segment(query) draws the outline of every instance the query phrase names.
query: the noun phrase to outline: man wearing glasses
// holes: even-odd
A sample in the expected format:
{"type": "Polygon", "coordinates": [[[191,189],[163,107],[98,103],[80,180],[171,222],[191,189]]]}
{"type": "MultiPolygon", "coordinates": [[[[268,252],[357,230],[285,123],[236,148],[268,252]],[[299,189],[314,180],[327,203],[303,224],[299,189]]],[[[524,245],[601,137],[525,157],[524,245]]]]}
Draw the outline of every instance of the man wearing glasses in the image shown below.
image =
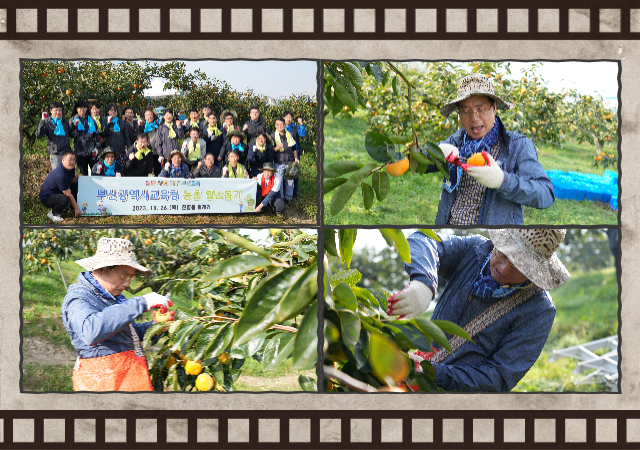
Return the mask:
{"type": "Polygon", "coordinates": [[[531,140],[517,133],[506,130],[500,118],[496,116],[496,111],[509,109],[513,106],[496,95],[491,80],[480,74],[472,74],[460,80],[456,99],[440,107],[441,114],[446,118],[457,108],[462,128],[440,145],[449,166],[449,176],[443,183],[435,225],[471,225],[480,224],[487,225],[524,224],[524,206],[545,209],[553,205],[555,199],[552,184],[538,160],[536,148],[531,140]],[[488,164],[481,167],[470,166],[467,171],[453,163],[459,159],[464,162],[472,154],[487,151],[488,164]]]}
{"type": "MultiPolygon", "coordinates": [[[[489,229],[490,240],[478,235],[456,236],[438,233],[440,243],[418,231],[407,238],[411,253],[411,263],[404,266],[411,280],[408,286],[388,299],[388,314],[407,320],[412,319],[426,311],[437,290],[439,274],[446,282],[430,319],[450,321],[463,328],[471,336],[472,342],[445,333],[453,354],[434,342],[434,354],[409,354],[418,363],[428,358],[436,372],[436,384],[446,390],[467,391],[511,391],[537,360],[549,336],[556,311],[548,291],[564,284],[570,275],[555,253],[567,234],[565,229],[489,229]]],[[[415,370],[423,371],[418,364],[415,370]]]]}
{"type": "MultiPolygon", "coordinates": [[[[141,342],[146,331],[154,322],[138,323],[134,322],[141,314],[153,308],[159,308],[164,315],[172,304],[168,298],[153,292],[127,299],[122,293],[136,276],[150,276],[151,271],[137,263],[133,244],[127,239],[102,237],[98,242],[95,256],[75,261],[87,271],[80,273],[76,283],[70,285],[62,306],[62,318],[78,357],[73,372],[74,391],[153,391],[141,342]]],[[[171,313],[169,320],[174,320],[171,313]]]]}

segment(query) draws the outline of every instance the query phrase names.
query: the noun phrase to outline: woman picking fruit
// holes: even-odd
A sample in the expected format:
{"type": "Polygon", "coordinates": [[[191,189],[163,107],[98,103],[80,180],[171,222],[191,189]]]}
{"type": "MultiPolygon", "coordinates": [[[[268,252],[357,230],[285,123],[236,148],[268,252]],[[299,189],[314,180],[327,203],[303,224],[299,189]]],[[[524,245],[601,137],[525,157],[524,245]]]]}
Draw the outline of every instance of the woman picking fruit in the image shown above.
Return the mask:
{"type": "Polygon", "coordinates": [[[510,109],[512,105],[496,95],[491,80],[480,74],[473,74],[463,78],[458,85],[457,98],[441,107],[440,112],[446,118],[458,108],[462,128],[439,146],[449,164],[450,176],[443,183],[435,224],[468,225],[481,224],[485,225],[524,224],[524,206],[545,209],[553,205],[555,199],[551,180],[547,176],[537,158],[537,150],[531,140],[517,133],[506,130],[500,118],[496,116],[497,109],[510,109]],[[465,158],[486,151],[486,165],[463,168],[460,163],[460,158],[465,158]]]}
{"type": "Polygon", "coordinates": [[[78,356],[73,372],[74,391],[153,391],[141,342],[145,333],[153,322],[136,323],[135,319],[152,308],[160,308],[160,313],[166,314],[168,307],[173,305],[168,298],[153,292],[127,299],[122,293],[136,276],[150,276],[151,271],[137,263],[133,244],[127,239],[102,237],[98,242],[95,256],[75,261],[87,271],[80,273],[76,283],[70,285],[62,306],[62,319],[78,356]]]}

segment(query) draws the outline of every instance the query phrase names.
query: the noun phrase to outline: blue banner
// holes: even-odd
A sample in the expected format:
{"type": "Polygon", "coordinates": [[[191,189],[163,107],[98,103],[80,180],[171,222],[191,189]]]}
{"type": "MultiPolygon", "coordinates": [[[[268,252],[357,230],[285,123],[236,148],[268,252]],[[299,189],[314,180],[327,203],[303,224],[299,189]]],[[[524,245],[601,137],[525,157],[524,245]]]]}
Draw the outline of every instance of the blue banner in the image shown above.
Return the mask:
{"type": "Polygon", "coordinates": [[[114,177],[80,176],[78,188],[78,203],[83,216],[135,215],[154,214],[238,213],[255,212],[257,182],[252,179],[207,178],[191,179],[150,178],[142,177],[114,177]]]}

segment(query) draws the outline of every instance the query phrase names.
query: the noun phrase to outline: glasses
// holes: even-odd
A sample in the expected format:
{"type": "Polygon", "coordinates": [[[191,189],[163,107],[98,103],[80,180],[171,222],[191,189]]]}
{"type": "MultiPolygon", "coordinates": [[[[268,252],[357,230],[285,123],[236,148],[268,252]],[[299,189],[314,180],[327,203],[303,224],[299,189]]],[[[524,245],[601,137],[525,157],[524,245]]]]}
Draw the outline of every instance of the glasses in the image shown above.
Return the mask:
{"type": "Polygon", "coordinates": [[[498,262],[502,264],[507,264],[507,262],[510,266],[512,271],[517,274],[521,274],[521,272],[515,267],[513,263],[511,263],[505,255],[494,247],[493,252],[494,257],[496,258],[498,262]]]}
{"type": "Polygon", "coordinates": [[[122,273],[116,272],[121,280],[124,281],[130,282],[137,277],[135,276],[137,275],[124,275],[120,274],[122,273]]]}
{"type": "Polygon", "coordinates": [[[493,108],[490,106],[482,106],[484,107],[479,107],[474,110],[470,109],[467,109],[459,110],[460,116],[463,118],[468,118],[472,116],[473,114],[477,114],[480,116],[486,116],[493,108]]]}

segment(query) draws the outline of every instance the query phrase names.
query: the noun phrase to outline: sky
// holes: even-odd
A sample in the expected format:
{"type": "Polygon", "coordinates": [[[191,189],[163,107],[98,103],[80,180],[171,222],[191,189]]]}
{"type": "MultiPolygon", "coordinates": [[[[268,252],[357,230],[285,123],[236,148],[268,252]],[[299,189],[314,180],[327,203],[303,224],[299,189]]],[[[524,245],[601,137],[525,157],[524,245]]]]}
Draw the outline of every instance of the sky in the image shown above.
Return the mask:
{"type": "MultiPolygon", "coordinates": [[[[206,73],[209,78],[225,81],[238,91],[245,93],[249,87],[256,93],[274,98],[285,96],[304,94],[315,96],[317,91],[317,63],[313,61],[278,61],[268,60],[266,61],[183,61],[186,65],[187,72],[193,72],[198,69],[206,73]]],[[[152,80],[152,87],[145,91],[145,95],[168,95],[176,91],[162,91],[163,81],[159,78],[152,80]]]]}

